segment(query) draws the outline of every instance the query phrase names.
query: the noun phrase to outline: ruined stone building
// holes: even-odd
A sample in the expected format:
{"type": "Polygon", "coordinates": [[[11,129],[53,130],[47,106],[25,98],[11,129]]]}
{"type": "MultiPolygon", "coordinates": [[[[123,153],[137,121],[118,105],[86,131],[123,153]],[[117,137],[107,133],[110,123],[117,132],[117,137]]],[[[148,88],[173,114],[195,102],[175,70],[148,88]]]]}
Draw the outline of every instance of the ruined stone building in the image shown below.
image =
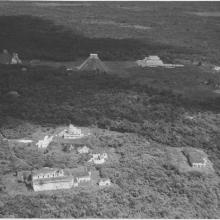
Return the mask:
{"type": "Polygon", "coordinates": [[[108,158],[108,157],[107,153],[99,154],[100,153],[96,154],[92,154],[92,158],[87,162],[93,162],[95,164],[101,164],[105,163],[108,158]]]}
{"type": "Polygon", "coordinates": [[[80,154],[85,154],[90,152],[90,149],[86,146],[81,147],[77,148],[77,152],[80,154]]]}
{"type": "Polygon", "coordinates": [[[91,71],[104,72],[108,72],[108,69],[103,62],[99,59],[98,54],[90,54],[90,55],[78,68],[78,70],[83,71],[91,71]]]}
{"type": "Polygon", "coordinates": [[[70,124],[68,129],[66,129],[61,132],[60,132],[58,136],[59,136],[65,139],[76,139],[84,137],[84,135],[81,130],[81,129],[75,127],[71,124],[70,124]]]}
{"type": "Polygon", "coordinates": [[[52,142],[53,138],[53,136],[49,137],[50,136],[45,136],[43,140],[39,140],[36,144],[38,147],[38,149],[43,149],[47,148],[50,143],[52,142]]]}
{"type": "Polygon", "coordinates": [[[183,153],[186,157],[190,166],[194,168],[203,168],[207,166],[208,159],[200,152],[199,151],[195,151],[187,149],[185,149],[184,148],[183,153]]]}
{"type": "Polygon", "coordinates": [[[178,67],[182,67],[185,65],[179,64],[167,64],[163,63],[163,61],[159,58],[161,57],[155,56],[149,56],[147,57],[146,57],[142,60],[137,60],[136,62],[138,66],[143,67],[160,67],[171,68],[178,67]]]}
{"type": "Polygon", "coordinates": [[[111,182],[109,178],[101,178],[98,183],[99,186],[110,186],[111,184],[111,182]]]}
{"type": "Polygon", "coordinates": [[[91,171],[85,170],[75,173],[68,172],[62,169],[44,167],[44,168],[32,172],[32,186],[34,191],[56,190],[61,189],[69,189],[73,187],[78,187],[82,183],[88,182],[91,181],[91,171]]]}
{"type": "Polygon", "coordinates": [[[17,53],[13,53],[12,56],[5,48],[1,54],[0,52],[0,64],[21,64],[22,62],[19,58],[17,53]]]}
{"type": "Polygon", "coordinates": [[[72,177],[64,175],[64,170],[60,169],[50,168],[43,168],[43,169],[35,171],[32,174],[32,186],[35,192],[36,191],[52,190],[63,189],[68,189],[72,187],[73,185],[72,177]]]}

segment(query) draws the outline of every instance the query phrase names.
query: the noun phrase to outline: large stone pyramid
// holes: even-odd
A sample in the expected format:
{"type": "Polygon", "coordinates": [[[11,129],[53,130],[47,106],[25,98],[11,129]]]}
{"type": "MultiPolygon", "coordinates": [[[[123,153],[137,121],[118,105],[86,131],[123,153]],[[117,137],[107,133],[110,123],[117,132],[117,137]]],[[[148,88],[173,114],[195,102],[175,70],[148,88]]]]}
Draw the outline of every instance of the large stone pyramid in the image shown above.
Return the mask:
{"type": "Polygon", "coordinates": [[[90,54],[90,55],[78,68],[78,70],[85,71],[94,71],[103,72],[107,72],[108,70],[104,63],[100,60],[97,54],[90,54]]]}

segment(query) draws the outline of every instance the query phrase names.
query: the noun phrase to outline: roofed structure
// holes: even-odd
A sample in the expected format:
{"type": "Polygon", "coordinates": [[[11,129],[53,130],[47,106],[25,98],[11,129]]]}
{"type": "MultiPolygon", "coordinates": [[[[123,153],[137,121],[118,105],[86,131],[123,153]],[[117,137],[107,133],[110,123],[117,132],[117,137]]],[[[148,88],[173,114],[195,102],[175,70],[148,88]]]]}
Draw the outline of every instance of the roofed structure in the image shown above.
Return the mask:
{"type": "Polygon", "coordinates": [[[44,167],[44,168],[32,172],[32,176],[33,180],[38,179],[42,179],[46,178],[57,177],[64,176],[64,171],[61,169],[54,168],[44,167]]]}
{"type": "Polygon", "coordinates": [[[14,98],[17,98],[21,95],[16,91],[8,91],[10,92],[6,93],[6,96],[14,98]]]}
{"type": "Polygon", "coordinates": [[[81,130],[81,129],[76,127],[71,124],[70,124],[68,129],[66,129],[59,133],[59,136],[64,138],[65,139],[76,139],[84,137],[84,135],[81,130]]]}
{"type": "Polygon", "coordinates": [[[99,186],[110,186],[111,184],[111,180],[108,178],[101,178],[98,183],[99,186]]]}

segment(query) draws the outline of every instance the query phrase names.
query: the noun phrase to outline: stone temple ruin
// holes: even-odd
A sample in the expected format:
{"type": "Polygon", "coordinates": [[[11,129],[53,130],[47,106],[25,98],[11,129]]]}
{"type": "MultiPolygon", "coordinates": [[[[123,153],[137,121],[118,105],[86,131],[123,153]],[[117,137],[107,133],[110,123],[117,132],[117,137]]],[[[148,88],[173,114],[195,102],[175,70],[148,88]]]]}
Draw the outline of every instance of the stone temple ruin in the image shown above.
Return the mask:
{"type": "Polygon", "coordinates": [[[108,69],[103,62],[99,59],[98,54],[90,54],[90,55],[78,68],[78,70],[83,71],[91,71],[104,72],[108,72],[108,69]]]}
{"type": "Polygon", "coordinates": [[[18,56],[18,54],[16,53],[12,53],[12,55],[7,51],[9,50],[4,49],[2,53],[0,53],[0,64],[22,64],[22,62],[18,56]]]}
{"type": "Polygon", "coordinates": [[[197,151],[193,151],[188,149],[185,149],[182,151],[183,153],[186,157],[190,166],[193,168],[203,168],[207,166],[208,165],[208,161],[207,157],[204,156],[204,155],[197,151]]]}
{"type": "Polygon", "coordinates": [[[164,64],[162,60],[161,61],[160,57],[156,56],[148,56],[150,57],[146,57],[142,60],[137,60],[136,62],[138,66],[143,67],[163,67],[168,68],[183,67],[183,65],[179,64],[164,64]]]}
{"type": "Polygon", "coordinates": [[[36,144],[38,147],[38,149],[43,149],[47,148],[50,143],[52,142],[53,138],[53,136],[49,137],[50,136],[45,136],[43,140],[39,140],[36,144]]]}
{"type": "Polygon", "coordinates": [[[87,162],[93,162],[95,164],[101,164],[105,163],[108,158],[108,157],[107,153],[102,153],[104,154],[97,153],[99,154],[92,154],[92,158],[87,162]]]}
{"type": "Polygon", "coordinates": [[[66,139],[77,139],[81,138],[85,136],[82,132],[81,129],[75,127],[71,124],[70,124],[68,129],[66,129],[59,133],[58,136],[63,138],[66,139]]]}

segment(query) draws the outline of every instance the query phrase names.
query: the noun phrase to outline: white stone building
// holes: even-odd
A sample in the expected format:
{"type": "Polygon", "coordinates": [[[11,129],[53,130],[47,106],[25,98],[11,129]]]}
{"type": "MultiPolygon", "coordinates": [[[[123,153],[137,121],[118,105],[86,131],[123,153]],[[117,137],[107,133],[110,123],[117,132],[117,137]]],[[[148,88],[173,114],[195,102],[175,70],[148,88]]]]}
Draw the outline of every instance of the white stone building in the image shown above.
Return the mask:
{"type": "Polygon", "coordinates": [[[90,152],[90,149],[86,146],[81,147],[77,148],[77,152],[80,154],[85,154],[90,152]]]}
{"type": "Polygon", "coordinates": [[[142,60],[138,60],[137,63],[139,66],[144,67],[148,66],[151,67],[161,66],[163,65],[163,61],[157,56],[148,56],[150,57],[146,57],[142,60]]]}
{"type": "Polygon", "coordinates": [[[19,58],[17,53],[13,53],[12,55],[11,64],[21,64],[22,62],[19,58]]]}
{"type": "Polygon", "coordinates": [[[78,139],[84,137],[84,135],[81,130],[81,129],[75,127],[71,124],[70,124],[68,129],[66,129],[61,132],[60,132],[58,136],[59,136],[65,139],[78,139]]]}
{"type": "Polygon", "coordinates": [[[208,164],[208,160],[201,152],[194,150],[185,149],[184,148],[183,153],[186,157],[190,166],[194,168],[203,168],[207,166],[208,164]]]}
{"type": "Polygon", "coordinates": [[[202,158],[202,160],[196,161],[191,162],[192,166],[192,167],[197,168],[201,168],[206,167],[207,163],[207,158],[202,158]]]}
{"type": "Polygon", "coordinates": [[[100,179],[100,181],[98,183],[99,186],[110,186],[111,184],[111,182],[109,178],[104,178],[100,179]]]}
{"type": "Polygon", "coordinates": [[[83,170],[85,171],[74,174],[68,174],[62,169],[49,168],[45,167],[45,168],[32,172],[32,186],[35,192],[36,191],[54,190],[63,189],[69,189],[73,187],[77,187],[82,183],[91,181],[91,171],[83,170]]]}
{"type": "Polygon", "coordinates": [[[60,169],[48,168],[43,168],[43,169],[36,171],[35,170],[32,174],[32,186],[35,192],[36,191],[54,190],[63,189],[68,189],[72,187],[73,185],[73,178],[69,176],[65,176],[64,174],[64,170],[60,169]]]}
{"type": "Polygon", "coordinates": [[[93,162],[95,164],[101,164],[105,163],[108,158],[108,157],[107,153],[102,153],[104,154],[92,154],[92,158],[87,162],[93,162]]]}
{"type": "Polygon", "coordinates": [[[86,171],[81,173],[80,173],[76,175],[76,179],[78,183],[85,182],[87,182],[91,180],[91,171],[86,171]]]}
{"type": "Polygon", "coordinates": [[[43,140],[39,140],[36,144],[38,147],[38,149],[43,149],[47,148],[50,143],[52,142],[53,138],[53,136],[49,137],[50,136],[45,136],[43,140]]]}

